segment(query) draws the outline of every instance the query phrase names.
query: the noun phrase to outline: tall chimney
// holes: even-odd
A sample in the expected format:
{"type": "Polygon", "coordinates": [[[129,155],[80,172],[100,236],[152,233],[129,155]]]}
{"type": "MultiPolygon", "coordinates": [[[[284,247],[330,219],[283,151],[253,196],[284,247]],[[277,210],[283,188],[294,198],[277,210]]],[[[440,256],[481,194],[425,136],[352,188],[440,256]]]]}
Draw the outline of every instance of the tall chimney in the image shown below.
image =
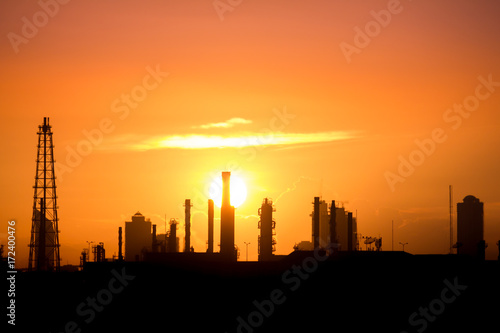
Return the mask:
{"type": "Polygon", "coordinates": [[[330,243],[337,243],[336,224],[336,213],[335,200],[332,200],[330,210],[330,218],[329,222],[330,232],[330,243]]]}
{"type": "Polygon", "coordinates": [[[221,227],[220,250],[221,256],[225,257],[226,259],[231,261],[236,260],[236,254],[234,246],[234,207],[230,205],[230,172],[222,172],[222,176],[223,190],[222,194],[221,215],[221,227]]]}
{"type": "Polygon", "coordinates": [[[208,202],[208,244],[207,253],[213,253],[214,231],[214,203],[212,199],[209,199],[208,202]]]}
{"type": "Polygon", "coordinates": [[[118,259],[119,261],[123,261],[122,246],[122,227],[119,227],[118,230],[118,259]]]}
{"type": "Polygon", "coordinates": [[[230,178],[231,172],[222,172],[222,200],[221,207],[226,206],[230,206],[230,178]]]}
{"type": "Polygon", "coordinates": [[[313,245],[314,249],[318,248],[319,246],[319,211],[320,201],[319,203],[320,198],[318,197],[314,197],[314,201],[313,220],[313,245]]]}
{"type": "Polygon", "coordinates": [[[185,208],[185,247],[184,252],[190,252],[190,220],[191,216],[190,211],[192,206],[190,202],[190,199],[186,199],[184,204],[185,208]]]}
{"type": "Polygon", "coordinates": [[[348,212],[347,231],[347,250],[349,251],[353,251],[353,221],[352,212],[348,212]]]}

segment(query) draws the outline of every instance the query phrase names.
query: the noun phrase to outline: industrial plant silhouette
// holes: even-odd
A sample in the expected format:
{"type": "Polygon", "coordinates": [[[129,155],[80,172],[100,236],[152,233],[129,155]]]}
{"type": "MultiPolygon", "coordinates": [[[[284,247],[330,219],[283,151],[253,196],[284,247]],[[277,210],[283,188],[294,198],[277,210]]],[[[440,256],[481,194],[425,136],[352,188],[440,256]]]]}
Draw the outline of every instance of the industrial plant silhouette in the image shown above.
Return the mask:
{"type": "Polygon", "coordinates": [[[263,198],[259,213],[258,262],[238,261],[238,249],[235,243],[235,210],[230,201],[230,172],[222,171],[222,201],[220,215],[220,251],[214,249],[214,201],[207,199],[208,227],[207,249],[196,253],[190,245],[191,200],[185,199],[185,237],[183,250],[177,235],[178,219],[171,218],[165,234],[157,235],[157,226],[138,211],[117,230],[118,257],[107,259],[104,244],[98,243],[81,251],[80,266],[71,270],[61,267],[53,151],[52,130],[47,117],[38,130],[38,145],[28,272],[17,272],[17,327],[44,332],[125,332],[136,326],[140,331],[233,332],[297,332],[332,331],[441,332],[458,330],[472,323],[477,330],[491,327],[498,315],[498,298],[500,294],[500,261],[485,261],[483,203],[473,196],[467,196],[457,206],[457,232],[456,255],[413,255],[400,251],[383,251],[381,237],[358,237],[358,219],[333,200],[329,203],[318,197],[313,197],[311,219],[311,241],[297,243],[289,255],[276,255],[276,222],[272,215],[276,209],[271,198],[263,198]]]}

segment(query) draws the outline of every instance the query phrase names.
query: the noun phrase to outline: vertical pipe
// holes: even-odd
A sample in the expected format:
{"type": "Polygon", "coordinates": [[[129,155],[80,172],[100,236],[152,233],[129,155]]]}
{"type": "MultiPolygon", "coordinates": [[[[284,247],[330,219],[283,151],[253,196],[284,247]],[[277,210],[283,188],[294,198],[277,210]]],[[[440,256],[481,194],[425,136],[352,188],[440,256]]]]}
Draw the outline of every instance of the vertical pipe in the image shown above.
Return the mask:
{"type": "Polygon", "coordinates": [[[184,252],[190,252],[190,217],[191,219],[190,212],[191,206],[190,199],[186,199],[185,202],[185,247],[184,252]]]}
{"type": "Polygon", "coordinates": [[[394,251],[394,223],[393,219],[391,224],[392,230],[392,235],[391,239],[392,243],[392,247],[391,250],[394,251]]]}
{"type": "Polygon", "coordinates": [[[336,226],[336,213],[335,200],[332,200],[330,210],[330,226],[329,224],[330,230],[330,243],[337,243],[336,226]]]}
{"type": "Polygon", "coordinates": [[[320,197],[314,197],[314,201],[313,220],[313,243],[314,249],[318,248],[319,246],[319,207],[320,203],[319,202],[320,197]]]}
{"type": "Polygon", "coordinates": [[[348,229],[347,234],[348,239],[347,240],[347,245],[348,251],[353,251],[353,221],[352,212],[348,212],[348,219],[347,224],[348,222],[347,229],[348,229]]]}
{"type": "Polygon", "coordinates": [[[122,246],[122,227],[119,227],[118,230],[118,259],[119,261],[123,261],[122,246]]]}
{"type": "Polygon", "coordinates": [[[157,252],[157,228],[156,224],[153,224],[152,226],[153,230],[152,235],[152,252],[155,253],[157,252]]]}
{"type": "Polygon", "coordinates": [[[213,240],[214,234],[214,203],[212,199],[209,199],[208,202],[208,244],[207,253],[213,253],[213,246],[214,238],[213,240]]]}
{"type": "Polygon", "coordinates": [[[176,223],[175,219],[171,219],[170,222],[170,231],[168,241],[168,252],[174,253],[177,249],[177,242],[176,237],[177,221],[176,223]]]}

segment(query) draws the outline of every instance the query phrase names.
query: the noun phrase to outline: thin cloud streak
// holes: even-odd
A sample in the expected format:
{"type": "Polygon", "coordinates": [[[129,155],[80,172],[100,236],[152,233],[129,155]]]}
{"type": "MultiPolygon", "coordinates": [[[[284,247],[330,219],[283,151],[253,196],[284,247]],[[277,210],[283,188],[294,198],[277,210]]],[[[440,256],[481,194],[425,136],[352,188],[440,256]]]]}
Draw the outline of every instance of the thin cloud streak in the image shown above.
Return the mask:
{"type": "Polygon", "coordinates": [[[241,135],[225,136],[196,134],[176,135],[157,137],[145,139],[144,137],[133,139],[133,136],[129,135],[120,138],[116,136],[108,145],[104,144],[99,147],[104,150],[138,150],[169,149],[203,149],[226,148],[239,148],[253,146],[266,146],[295,145],[307,143],[321,143],[353,139],[359,137],[359,133],[351,131],[331,131],[329,132],[305,133],[249,133],[241,135]]]}
{"type": "Polygon", "coordinates": [[[233,127],[238,124],[251,124],[252,122],[253,121],[247,119],[236,117],[228,120],[224,122],[212,123],[202,125],[198,126],[192,126],[193,129],[201,129],[220,128],[229,128],[233,127]]]}

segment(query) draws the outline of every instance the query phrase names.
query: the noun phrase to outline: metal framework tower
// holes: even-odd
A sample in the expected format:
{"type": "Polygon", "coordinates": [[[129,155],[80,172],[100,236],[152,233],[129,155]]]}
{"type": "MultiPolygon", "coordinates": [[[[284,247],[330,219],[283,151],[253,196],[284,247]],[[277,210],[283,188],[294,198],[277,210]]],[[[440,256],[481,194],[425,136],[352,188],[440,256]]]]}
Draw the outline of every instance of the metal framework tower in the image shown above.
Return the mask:
{"type": "Polygon", "coordinates": [[[28,270],[54,270],[58,271],[60,269],[59,236],[57,209],[57,202],[54,166],[53,141],[51,127],[49,124],[49,118],[44,117],[43,125],[40,125],[37,133],[38,139],[34,193],[32,222],[28,270]]]}

